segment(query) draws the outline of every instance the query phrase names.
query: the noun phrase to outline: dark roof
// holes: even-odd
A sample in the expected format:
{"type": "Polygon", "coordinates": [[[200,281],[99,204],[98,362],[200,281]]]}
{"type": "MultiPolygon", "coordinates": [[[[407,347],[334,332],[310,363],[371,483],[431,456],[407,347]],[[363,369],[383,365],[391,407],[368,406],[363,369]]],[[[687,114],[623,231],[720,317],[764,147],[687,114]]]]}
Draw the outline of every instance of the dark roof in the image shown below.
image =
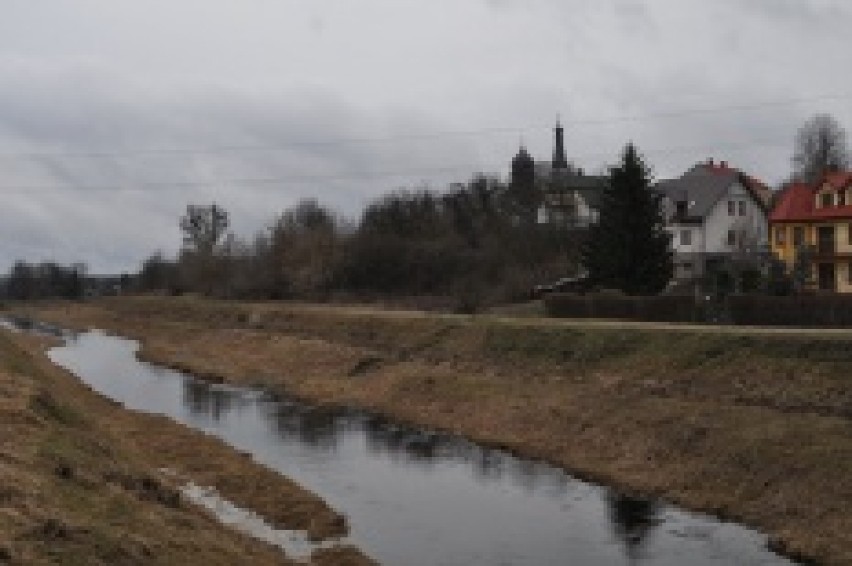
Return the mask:
{"type": "Polygon", "coordinates": [[[518,153],[516,155],[513,159],[513,163],[525,162],[528,163],[535,163],[532,157],[527,150],[525,146],[522,145],[519,149],[518,153]]]}
{"type": "Polygon", "coordinates": [[[600,209],[602,202],[602,194],[609,181],[608,176],[588,175],[582,174],[570,169],[568,170],[551,170],[550,175],[550,190],[564,192],[571,191],[575,191],[581,194],[588,206],[595,209],[600,209]]]}
{"type": "Polygon", "coordinates": [[[699,164],[691,169],[680,178],[661,181],[654,187],[673,202],[688,201],[687,219],[697,219],[706,217],[714,206],[725,194],[730,186],[735,183],[741,183],[760,206],[766,209],[767,203],[759,188],[765,185],[759,181],[744,174],[739,170],[725,166],[719,166],[707,164],[699,164]]]}

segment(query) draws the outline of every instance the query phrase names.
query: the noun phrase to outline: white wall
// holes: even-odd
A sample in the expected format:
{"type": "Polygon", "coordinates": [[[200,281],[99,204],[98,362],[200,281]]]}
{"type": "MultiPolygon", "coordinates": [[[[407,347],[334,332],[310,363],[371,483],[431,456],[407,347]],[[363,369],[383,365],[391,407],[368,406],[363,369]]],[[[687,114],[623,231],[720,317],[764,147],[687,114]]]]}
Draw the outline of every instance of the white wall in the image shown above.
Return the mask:
{"type": "Polygon", "coordinates": [[[705,219],[705,227],[706,237],[705,244],[707,253],[730,253],[742,250],[742,243],[738,234],[737,246],[728,246],[727,239],[728,231],[732,229],[738,231],[746,231],[745,243],[754,246],[765,247],[768,243],[767,215],[747,190],[739,182],[730,186],[726,195],[717,202],[705,219]],[[735,216],[730,216],[728,212],[728,203],[731,199],[737,202],[735,216]],[[739,201],[744,201],[746,205],[745,215],[740,217],[739,206],[739,201]]]}
{"type": "Polygon", "coordinates": [[[672,249],[676,254],[687,253],[700,253],[704,251],[705,247],[705,233],[703,225],[693,224],[685,224],[673,223],[666,227],[672,238],[672,249]],[[691,235],[691,240],[689,245],[682,244],[681,233],[686,230],[690,231],[691,235]]]}

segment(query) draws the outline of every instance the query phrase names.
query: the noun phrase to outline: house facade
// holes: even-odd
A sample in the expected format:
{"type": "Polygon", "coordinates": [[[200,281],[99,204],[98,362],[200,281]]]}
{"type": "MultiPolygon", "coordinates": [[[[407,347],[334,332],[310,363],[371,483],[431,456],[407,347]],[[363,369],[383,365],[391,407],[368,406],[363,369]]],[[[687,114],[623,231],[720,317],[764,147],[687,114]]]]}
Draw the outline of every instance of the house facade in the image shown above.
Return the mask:
{"type": "Polygon", "coordinates": [[[671,234],[675,268],[674,281],[696,280],[729,265],[757,267],[768,255],[768,190],[764,184],[723,162],[717,163],[710,161],[696,165],[679,178],[662,181],[655,186],[660,193],[666,229],[671,234]]]}
{"type": "Polygon", "coordinates": [[[783,261],[789,273],[802,279],[798,282],[806,288],[845,293],[852,293],[852,172],[829,173],[817,184],[792,184],[783,190],[770,217],[772,250],[776,257],[783,261]]]}
{"type": "Polygon", "coordinates": [[[602,193],[608,182],[607,176],[587,175],[568,161],[564,143],[564,129],[558,121],[554,130],[554,147],[552,159],[548,161],[535,161],[522,145],[512,163],[512,184],[527,185],[534,188],[537,200],[535,215],[535,221],[540,224],[547,224],[572,228],[587,228],[598,221],[602,193]]]}

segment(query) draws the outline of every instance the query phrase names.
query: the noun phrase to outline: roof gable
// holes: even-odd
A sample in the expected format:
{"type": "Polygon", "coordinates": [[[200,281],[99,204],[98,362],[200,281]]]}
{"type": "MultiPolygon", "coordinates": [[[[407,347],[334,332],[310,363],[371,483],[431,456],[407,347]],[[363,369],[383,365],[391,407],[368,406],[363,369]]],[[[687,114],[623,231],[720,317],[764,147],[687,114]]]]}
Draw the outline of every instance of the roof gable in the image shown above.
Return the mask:
{"type": "Polygon", "coordinates": [[[690,204],[686,215],[690,218],[705,218],[710,215],[717,203],[727,195],[731,187],[735,184],[742,186],[750,197],[765,213],[768,209],[768,200],[771,194],[767,186],[760,181],[724,164],[718,165],[701,163],[695,166],[679,178],[659,182],[657,188],[668,198],[673,202],[686,201],[690,204]]]}
{"type": "Polygon", "coordinates": [[[841,172],[832,172],[828,173],[824,176],[818,186],[835,190],[842,190],[848,188],[852,183],[852,172],[843,171],[841,172]]]}
{"type": "Polygon", "coordinates": [[[852,173],[845,172],[828,174],[822,182],[814,186],[804,183],[795,183],[788,186],[782,191],[773,210],[770,215],[770,222],[808,222],[833,219],[852,219],[852,204],[841,206],[832,206],[816,208],[816,195],[821,192],[827,187],[830,191],[839,191],[848,188],[852,183],[852,173]]]}
{"type": "Polygon", "coordinates": [[[695,167],[679,178],[660,182],[657,187],[665,196],[673,202],[685,201],[689,203],[687,213],[689,217],[704,218],[710,213],[716,203],[726,195],[730,186],[737,181],[736,176],[733,171],[721,174],[701,167],[695,167]]]}

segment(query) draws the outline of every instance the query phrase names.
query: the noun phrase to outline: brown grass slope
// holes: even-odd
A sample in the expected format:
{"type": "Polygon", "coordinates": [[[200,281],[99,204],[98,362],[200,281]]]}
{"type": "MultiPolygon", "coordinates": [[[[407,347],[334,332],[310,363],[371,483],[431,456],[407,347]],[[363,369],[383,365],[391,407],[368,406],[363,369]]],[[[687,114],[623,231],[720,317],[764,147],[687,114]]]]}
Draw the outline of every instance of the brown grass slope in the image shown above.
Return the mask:
{"type": "MultiPolygon", "coordinates": [[[[277,525],[307,529],[317,538],[345,531],[344,521],[315,496],[231,450],[214,439],[192,432],[166,419],[127,412],[93,393],[71,376],[50,364],[42,354],[45,343],[37,338],[0,332],[0,564],[126,565],[143,564],[292,564],[281,551],[222,526],[212,516],[182,499],[172,478],[157,471],[163,467],[177,471],[181,478],[219,487],[224,495],[249,508],[267,511],[266,518],[277,525]],[[229,487],[228,480],[237,477],[251,489],[229,487]]],[[[353,549],[342,549],[332,556],[317,557],[315,564],[369,564],[353,549]]]]}
{"type": "Polygon", "coordinates": [[[852,358],[850,339],[844,334],[738,332],[563,324],[548,321],[458,317],[303,305],[230,303],[188,299],[138,298],[42,309],[41,315],[70,325],[104,327],[142,338],[146,358],[212,378],[267,387],[324,403],[360,405],[408,421],[451,430],[534,457],[547,459],[583,476],[630,490],[656,494],[689,507],[734,518],[771,533],[775,545],[789,553],[827,564],[852,564],[852,358]]]}

